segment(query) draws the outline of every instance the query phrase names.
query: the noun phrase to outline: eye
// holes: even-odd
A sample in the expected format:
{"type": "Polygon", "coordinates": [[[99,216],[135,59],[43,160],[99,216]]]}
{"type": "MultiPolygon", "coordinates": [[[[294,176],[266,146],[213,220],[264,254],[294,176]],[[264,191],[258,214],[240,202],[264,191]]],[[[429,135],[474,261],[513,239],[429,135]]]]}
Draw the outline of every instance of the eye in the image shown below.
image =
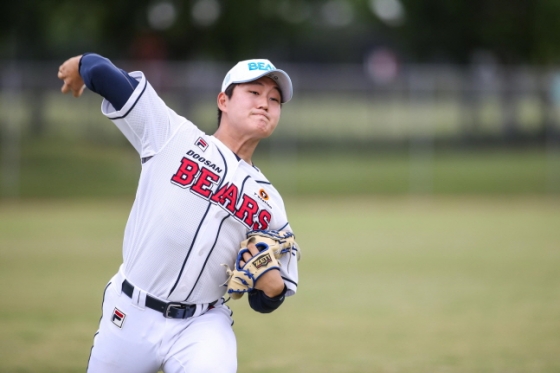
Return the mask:
{"type": "Polygon", "coordinates": [[[271,100],[278,103],[280,102],[280,99],[273,97],[272,96],[271,100]]]}
{"type": "Polygon", "coordinates": [[[258,95],[258,92],[256,91],[249,90],[251,91],[248,92],[254,95],[258,95]]]}

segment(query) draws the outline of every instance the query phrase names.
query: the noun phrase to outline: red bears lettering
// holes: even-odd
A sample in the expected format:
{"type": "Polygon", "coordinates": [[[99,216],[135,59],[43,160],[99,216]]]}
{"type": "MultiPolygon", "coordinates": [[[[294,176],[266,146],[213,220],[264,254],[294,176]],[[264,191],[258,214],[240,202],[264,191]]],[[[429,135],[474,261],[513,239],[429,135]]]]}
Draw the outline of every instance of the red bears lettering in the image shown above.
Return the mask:
{"type": "Polygon", "coordinates": [[[186,187],[190,185],[194,181],[195,177],[199,170],[199,167],[197,163],[190,160],[184,157],[183,157],[181,161],[181,165],[175,174],[172,176],[171,181],[177,184],[182,187],[186,187]]]}
{"type": "Polygon", "coordinates": [[[213,185],[219,182],[220,176],[209,169],[205,167],[200,167],[198,163],[184,157],[181,161],[181,165],[171,179],[171,182],[183,188],[191,187],[191,191],[202,197],[210,200],[226,209],[236,218],[252,229],[268,229],[272,218],[271,213],[265,209],[259,211],[259,205],[254,199],[245,194],[239,197],[239,189],[235,184],[227,183],[220,188],[214,193],[212,191],[213,185]],[[242,205],[237,209],[238,199],[242,205]]]}
{"type": "Polygon", "coordinates": [[[196,182],[191,189],[195,192],[206,198],[208,198],[212,192],[211,188],[209,188],[211,185],[219,180],[219,176],[206,168],[202,167],[200,174],[196,182]]]}
{"type": "Polygon", "coordinates": [[[238,197],[238,189],[236,185],[232,184],[226,184],[212,196],[211,200],[225,207],[232,213],[234,213],[238,197]]]}
{"type": "Polygon", "coordinates": [[[252,229],[256,230],[257,229],[264,230],[268,229],[271,218],[272,217],[269,211],[265,210],[261,210],[259,213],[258,218],[258,222],[255,222],[252,229]]]}
{"type": "Polygon", "coordinates": [[[249,227],[253,226],[254,217],[258,210],[258,205],[256,201],[250,197],[244,194],[243,197],[243,201],[241,206],[235,214],[237,218],[245,222],[249,227]]]}

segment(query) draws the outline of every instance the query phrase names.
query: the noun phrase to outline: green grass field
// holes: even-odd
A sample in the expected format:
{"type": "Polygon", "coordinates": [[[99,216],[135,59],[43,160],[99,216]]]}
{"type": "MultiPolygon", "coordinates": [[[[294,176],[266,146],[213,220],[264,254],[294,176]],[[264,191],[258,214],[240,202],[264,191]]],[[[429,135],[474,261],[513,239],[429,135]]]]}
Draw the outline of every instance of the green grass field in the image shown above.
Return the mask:
{"type": "MultiPolygon", "coordinates": [[[[447,150],[414,148],[389,151],[373,149],[358,151],[350,148],[328,147],[308,152],[304,149],[279,147],[272,144],[267,150],[260,149],[254,158],[254,162],[284,195],[336,195],[340,194],[365,195],[374,194],[385,195],[431,194],[458,195],[539,195],[560,194],[560,148],[465,149],[447,150]]],[[[107,144],[102,145],[74,141],[45,139],[37,140],[25,139],[22,143],[18,160],[11,169],[3,162],[0,168],[0,180],[10,171],[18,176],[19,182],[12,192],[0,181],[0,197],[18,194],[22,198],[76,198],[117,197],[133,195],[137,184],[140,165],[137,153],[129,145],[107,144]]]]}
{"type": "MultiPolygon", "coordinates": [[[[239,372],[398,372],[423,373],[446,372],[559,372],[560,366],[560,196],[457,196],[421,197],[401,196],[375,197],[369,196],[335,197],[325,195],[286,198],[287,208],[303,252],[300,268],[300,290],[272,315],[262,315],[252,312],[244,301],[231,302],[236,322],[234,328],[239,339],[239,372]]],[[[119,266],[122,234],[132,198],[123,197],[119,199],[33,200],[0,203],[0,281],[2,288],[0,307],[0,372],[18,373],[83,372],[99,317],[102,292],[105,284],[119,266]]]]}

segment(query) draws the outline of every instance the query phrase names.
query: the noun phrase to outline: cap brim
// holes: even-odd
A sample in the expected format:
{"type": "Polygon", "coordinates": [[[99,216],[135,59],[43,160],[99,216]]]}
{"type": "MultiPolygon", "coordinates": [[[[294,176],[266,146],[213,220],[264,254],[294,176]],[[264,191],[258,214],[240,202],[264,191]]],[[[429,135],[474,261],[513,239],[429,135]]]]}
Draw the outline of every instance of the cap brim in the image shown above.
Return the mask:
{"type": "MultiPolygon", "coordinates": [[[[234,83],[238,83],[239,84],[251,82],[259,79],[265,76],[267,76],[274,80],[278,86],[282,94],[282,103],[286,103],[292,99],[293,93],[293,89],[291,79],[285,71],[278,69],[273,70],[264,71],[260,74],[245,80],[231,81],[228,86],[234,83]]],[[[225,91],[226,86],[222,91],[225,91]]]]}
{"type": "Polygon", "coordinates": [[[287,73],[282,70],[274,70],[265,75],[273,79],[278,85],[282,93],[282,102],[285,103],[291,100],[293,93],[293,89],[291,80],[287,73]]]}

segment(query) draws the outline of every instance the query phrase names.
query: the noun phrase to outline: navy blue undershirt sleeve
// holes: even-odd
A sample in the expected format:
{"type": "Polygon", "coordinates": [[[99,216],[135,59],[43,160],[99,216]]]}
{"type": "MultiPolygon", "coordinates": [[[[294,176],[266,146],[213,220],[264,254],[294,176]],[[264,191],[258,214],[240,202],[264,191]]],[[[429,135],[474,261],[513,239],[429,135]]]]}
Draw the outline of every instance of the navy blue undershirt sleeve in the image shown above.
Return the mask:
{"type": "Polygon", "coordinates": [[[284,302],[285,298],[285,294],[288,288],[285,286],[281,294],[275,297],[271,298],[266,295],[263,291],[256,289],[248,293],[249,303],[250,307],[254,310],[261,313],[268,313],[272,312],[278,308],[284,302]]]}
{"type": "Polygon", "coordinates": [[[133,78],[125,71],[116,67],[110,60],[97,54],[91,53],[83,55],[80,61],[79,72],[87,88],[108,100],[116,110],[120,110],[129,99],[138,84],[137,80],[133,78]]]}

